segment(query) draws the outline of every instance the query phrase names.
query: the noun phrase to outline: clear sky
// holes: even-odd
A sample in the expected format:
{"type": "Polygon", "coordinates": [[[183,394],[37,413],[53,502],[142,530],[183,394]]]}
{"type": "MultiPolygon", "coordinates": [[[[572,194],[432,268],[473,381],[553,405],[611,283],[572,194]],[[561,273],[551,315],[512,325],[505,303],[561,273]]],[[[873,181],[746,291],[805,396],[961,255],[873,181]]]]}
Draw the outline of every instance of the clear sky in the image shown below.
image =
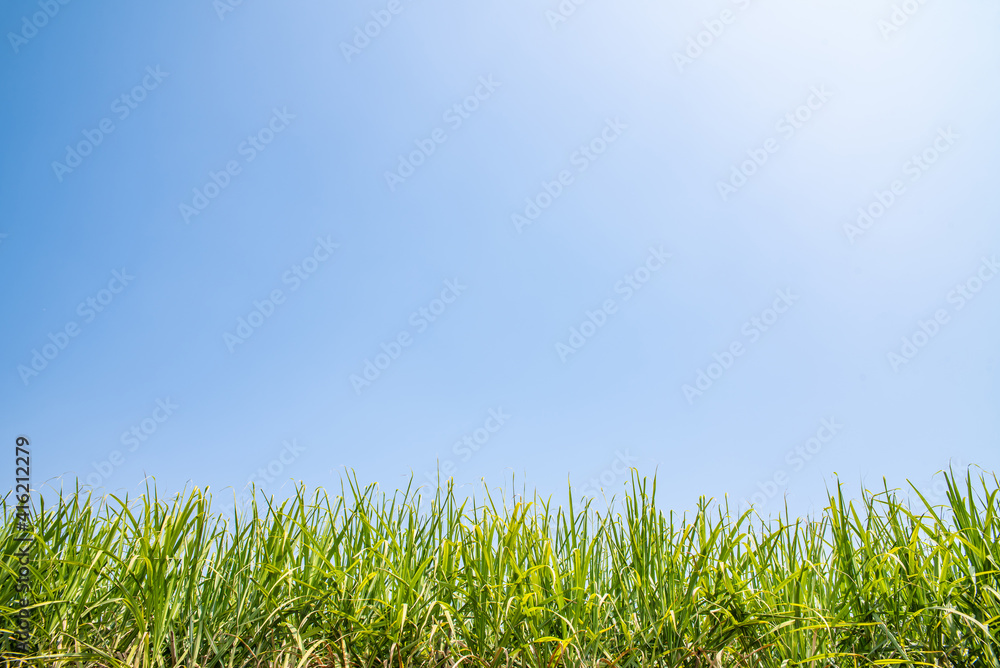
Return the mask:
{"type": "Polygon", "coordinates": [[[3,314],[0,378],[0,433],[12,450],[19,433],[31,437],[33,485],[91,484],[103,491],[140,491],[145,474],[168,494],[194,485],[241,489],[252,479],[279,496],[293,479],[337,489],[344,466],[387,489],[435,479],[438,465],[459,484],[524,485],[563,500],[567,478],[581,493],[620,492],[630,466],[659,478],[663,505],[690,509],[700,494],[755,500],[768,513],[788,502],[805,513],[820,504],[836,472],[853,487],[928,481],[951,461],[996,470],[1000,441],[1000,203],[996,196],[1000,142],[1000,5],[984,0],[700,0],[682,3],[588,0],[439,3],[411,0],[338,3],[211,0],[145,3],[40,0],[6,3],[0,11],[3,151],[0,155],[0,274],[3,314]]]}

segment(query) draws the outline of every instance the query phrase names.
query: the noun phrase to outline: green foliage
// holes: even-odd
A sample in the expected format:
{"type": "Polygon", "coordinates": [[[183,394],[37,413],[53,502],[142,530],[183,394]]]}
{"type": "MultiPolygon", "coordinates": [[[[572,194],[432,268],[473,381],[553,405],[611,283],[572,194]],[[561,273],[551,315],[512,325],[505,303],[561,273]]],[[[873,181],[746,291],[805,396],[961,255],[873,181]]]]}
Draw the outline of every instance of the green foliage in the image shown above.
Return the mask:
{"type": "MultiPolygon", "coordinates": [[[[459,501],[451,483],[428,498],[411,486],[390,496],[349,476],[337,496],[298,488],[294,497],[279,504],[256,495],[247,509],[225,515],[213,511],[208,493],[196,490],[162,501],[152,489],[133,501],[112,496],[95,500],[79,490],[35,511],[32,571],[38,651],[25,665],[163,667],[446,666],[552,668],[556,666],[721,667],[943,666],[1000,668],[1000,501],[997,478],[947,475],[947,503],[937,507],[918,494],[922,504],[915,510],[887,487],[850,503],[839,484],[818,518],[765,520],[749,512],[737,516],[702,499],[694,513],[678,517],[655,506],[656,482],[634,474],[617,514],[594,512],[591,501],[554,508],[549,500],[486,492],[482,500],[459,501]]],[[[17,525],[12,506],[4,502],[1,602],[14,600],[17,525]]],[[[13,608],[0,605],[4,628],[11,629],[13,608]]]]}

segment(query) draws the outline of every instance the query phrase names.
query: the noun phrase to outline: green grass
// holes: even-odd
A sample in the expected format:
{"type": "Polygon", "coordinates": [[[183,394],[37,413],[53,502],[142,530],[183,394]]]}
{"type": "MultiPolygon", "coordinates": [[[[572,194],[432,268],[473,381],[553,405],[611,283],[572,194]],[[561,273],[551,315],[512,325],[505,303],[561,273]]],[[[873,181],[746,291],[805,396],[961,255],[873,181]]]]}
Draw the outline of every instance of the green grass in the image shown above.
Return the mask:
{"type": "MultiPolygon", "coordinates": [[[[481,500],[460,501],[451,486],[427,496],[411,488],[387,496],[349,476],[339,495],[299,492],[280,506],[261,501],[229,521],[200,489],[163,501],[152,490],[134,500],[73,494],[37,508],[34,569],[38,654],[31,664],[70,666],[527,666],[547,668],[558,666],[911,666],[1000,667],[1000,485],[995,474],[963,477],[947,476],[947,503],[935,508],[924,498],[912,509],[898,493],[884,488],[849,503],[838,485],[823,513],[815,518],[764,520],[701,500],[697,511],[682,517],[655,507],[656,481],[633,477],[615,515],[595,511],[592,502],[555,507],[548,499],[516,500],[506,493],[485,491],[481,500]]],[[[14,506],[5,507],[0,603],[14,598],[14,506]]],[[[0,606],[0,615],[9,629],[11,608],[0,606]]]]}

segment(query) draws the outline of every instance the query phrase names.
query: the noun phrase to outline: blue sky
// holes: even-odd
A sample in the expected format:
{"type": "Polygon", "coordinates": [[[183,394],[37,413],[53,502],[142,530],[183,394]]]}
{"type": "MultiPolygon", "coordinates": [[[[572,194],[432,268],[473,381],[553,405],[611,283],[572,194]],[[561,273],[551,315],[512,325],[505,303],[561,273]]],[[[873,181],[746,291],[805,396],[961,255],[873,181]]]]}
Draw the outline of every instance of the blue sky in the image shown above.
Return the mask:
{"type": "Polygon", "coordinates": [[[4,151],[0,157],[0,273],[5,286],[0,411],[3,439],[32,438],[34,486],[92,484],[102,491],[139,491],[147,474],[164,493],[195,485],[242,490],[250,479],[281,496],[293,479],[337,489],[344,466],[387,488],[435,479],[438,461],[464,490],[511,481],[564,499],[567,478],[584,493],[620,492],[629,466],[658,477],[664,505],[690,509],[700,494],[754,501],[766,512],[816,510],[837,473],[852,487],[927,481],[950,462],[995,470],[1000,439],[1000,301],[997,169],[1000,6],[986,1],[718,0],[674,4],[605,0],[445,4],[398,0],[351,4],[184,1],[168,4],[11,2],[1,11],[4,151]]]}

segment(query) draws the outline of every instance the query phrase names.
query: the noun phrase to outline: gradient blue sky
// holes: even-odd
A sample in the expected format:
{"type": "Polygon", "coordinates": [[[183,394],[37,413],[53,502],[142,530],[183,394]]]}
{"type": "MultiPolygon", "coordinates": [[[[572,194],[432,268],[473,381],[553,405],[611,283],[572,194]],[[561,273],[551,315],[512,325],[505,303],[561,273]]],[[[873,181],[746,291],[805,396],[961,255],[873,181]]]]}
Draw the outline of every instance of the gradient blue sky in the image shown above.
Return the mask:
{"type": "Polygon", "coordinates": [[[265,490],[283,495],[290,479],[336,488],[344,466],[388,489],[433,477],[438,460],[451,463],[457,484],[517,482],[562,499],[568,477],[584,491],[621,491],[625,462],[659,478],[663,504],[690,509],[699,494],[757,500],[763,509],[815,510],[836,472],[853,486],[925,482],[951,461],[996,469],[1000,439],[1000,281],[983,281],[1000,250],[996,188],[1000,150],[1000,5],[984,0],[911,3],[863,0],[720,0],[673,3],[589,0],[558,22],[559,2],[291,2],[59,3],[9,2],[0,11],[4,149],[0,158],[0,274],[4,319],[0,366],[0,425],[5,443],[31,436],[34,486],[97,482],[102,491],[138,491],[146,474],[166,493],[191,485],[242,489],[262,466],[278,472],[265,490]],[[227,345],[225,335],[276,289],[284,300],[244,344],[227,345]],[[412,343],[359,394],[351,380],[403,331],[412,343]],[[228,164],[238,171],[201,213],[186,220],[179,208],[228,164]],[[613,312],[580,349],[562,359],[556,347],[609,299],[613,312]],[[405,181],[389,189],[385,174],[438,130],[436,148],[405,181]],[[70,173],[54,165],[105,120],[115,128],[70,173]],[[900,195],[862,235],[844,229],[896,181],[900,195]],[[567,185],[531,225],[511,222],[544,188],[562,176],[567,185]],[[288,272],[313,254],[319,237],[339,247],[299,286],[288,272]],[[671,255],[628,300],[623,277],[642,273],[653,247],[671,255]],[[414,314],[435,304],[449,280],[465,288],[426,329],[414,314]],[[724,200],[717,185],[755,153],[763,164],[724,200]],[[348,59],[344,48],[374,17],[392,20],[348,59]],[[795,301],[765,332],[749,323],[768,314],[779,290],[795,301]],[[935,332],[904,365],[891,362],[922,324],[935,332]],[[50,336],[66,344],[36,375],[25,373],[50,336]],[[245,147],[268,124],[281,129],[261,151],[245,147]],[[726,370],[708,367],[736,342],[743,352],[726,370]],[[702,371],[718,376],[700,396],[685,392],[702,371]],[[134,278],[117,294],[100,292],[123,270],[134,278]],[[125,433],[144,422],[149,435],[130,451],[125,433]],[[447,111],[479,92],[460,124],[447,111]],[[112,301],[90,321],[87,298],[112,301]],[[127,116],[121,100],[146,80],[127,116]],[[58,334],[71,322],[80,330],[65,341],[58,334]],[[914,155],[935,160],[915,169],[914,155]]]}

